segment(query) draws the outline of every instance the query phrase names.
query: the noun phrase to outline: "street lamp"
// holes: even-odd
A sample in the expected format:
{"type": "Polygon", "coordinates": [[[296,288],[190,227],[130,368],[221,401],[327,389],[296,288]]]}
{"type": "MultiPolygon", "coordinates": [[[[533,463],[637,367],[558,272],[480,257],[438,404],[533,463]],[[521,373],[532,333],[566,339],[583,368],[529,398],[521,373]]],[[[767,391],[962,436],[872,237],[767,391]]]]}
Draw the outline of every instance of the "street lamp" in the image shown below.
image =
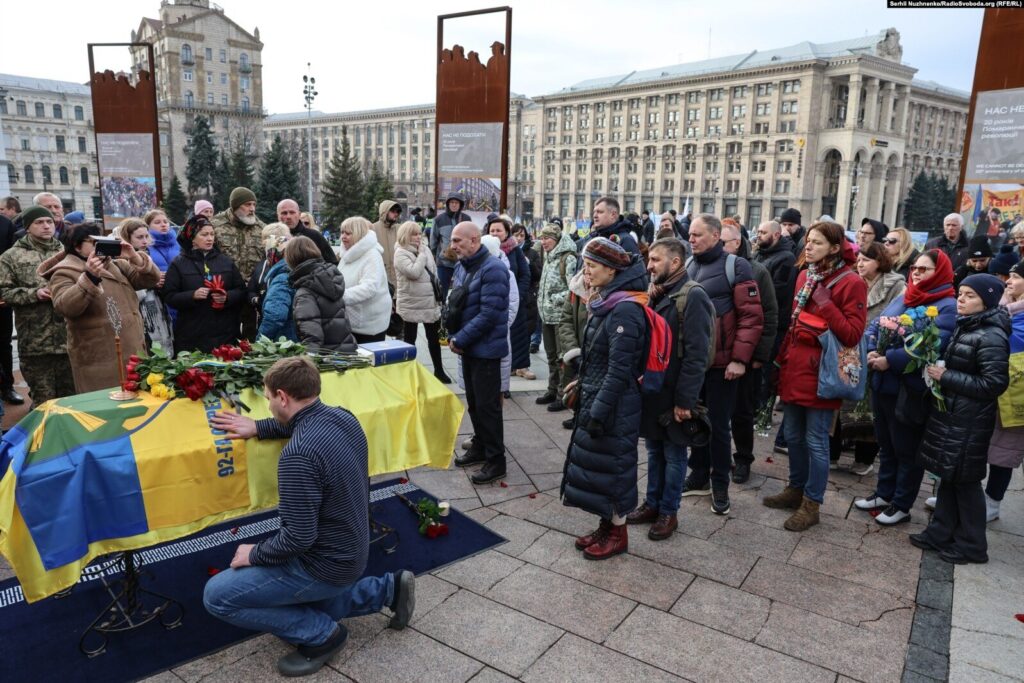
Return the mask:
{"type": "Polygon", "coordinates": [[[312,164],[312,120],[311,116],[313,102],[318,93],[315,88],[315,78],[308,74],[311,64],[307,62],[307,74],[303,76],[305,106],[307,110],[307,188],[308,192],[307,201],[307,207],[310,213],[313,214],[313,187],[312,164]]]}
{"type": "MultiPolygon", "coordinates": [[[[6,167],[6,144],[4,136],[2,116],[0,116],[0,195],[7,196],[11,194],[11,190],[9,182],[9,171],[6,167]]],[[[8,93],[8,89],[0,85],[0,101],[6,101],[8,93]]]]}

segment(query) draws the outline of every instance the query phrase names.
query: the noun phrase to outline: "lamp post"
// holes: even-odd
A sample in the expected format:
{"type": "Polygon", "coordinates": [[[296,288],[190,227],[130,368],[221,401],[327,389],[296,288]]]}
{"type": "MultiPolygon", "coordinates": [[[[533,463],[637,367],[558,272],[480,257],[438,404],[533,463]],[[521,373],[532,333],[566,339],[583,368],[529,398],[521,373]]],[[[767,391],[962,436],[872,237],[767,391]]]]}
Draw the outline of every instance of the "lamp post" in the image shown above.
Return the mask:
{"type": "MultiPolygon", "coordinates": [[[[2,115],[0,115],[0,196],[8,196],[11,194],[9,170],[6,167],[6,145],[3,127],[2,115]]],[[[0,85],[0,100],[6,101],[8,93],[8,89],[0,85]]]]}
{"type": "Polygon", "coordinates": [[[308,193],[307,200],[307,209],[312,215],[313,211],[313,187],[312,164],[312,108],[313,102],[318,93],[315,88],[315,78],[308,74],[311,64],[307,61],[307,74],[303,76],[305,106],[307,110],[307,186],[308,193]]]}

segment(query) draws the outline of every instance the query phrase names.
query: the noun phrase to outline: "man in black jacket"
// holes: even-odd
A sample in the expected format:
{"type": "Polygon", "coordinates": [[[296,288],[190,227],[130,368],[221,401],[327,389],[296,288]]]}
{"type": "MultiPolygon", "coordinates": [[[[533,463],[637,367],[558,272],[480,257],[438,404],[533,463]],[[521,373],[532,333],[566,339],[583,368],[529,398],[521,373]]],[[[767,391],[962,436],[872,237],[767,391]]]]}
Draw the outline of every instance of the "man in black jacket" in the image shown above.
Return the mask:
{"type": "Polygon", "coordinates": [[[675,238],[662,238],[652,243],[648,256],[648,269],[651,279],[649,305],[665,319],[673,334],[673,349],[663,388],[660,392],[643,395],[641,429],[648,453],[648,481],[646,498],[643,504],[626,517],[629,524],[653,523],[648,533],[649,538],[656,541],[668,538],[677,527],[677,515],[687,464],[687,447],[672,441],[660,418],[680,423],[693,418],[693,410],[697,405],[708,362],[716,315],[709,297],[702,287],[689,284],[685,264],[687,252],[682,242],[675,238]],[[685,305],[676,301],[684,296],[685,305]],[[684,305],[680,319],[679,305],[684,305]]]}
{"type": "Polygon", "coordinates": [[[963,219],[959,213],[950,213],[943,220],[943,235],[929,240],[926,244],[925,250],[938,249],[946,254],[950,259],[954,271],[966,263],[968,256],[968,240],[963,228],[963,219]]]}
{"type": "Polygon", "coordinates": [[[806,229],[801,225],[802,215],[797,209],[791,208],[787,208],[781,215],[778,221],[784,234],[790,238],[792,242],[792,250],[795,258],[804,246],[804,239],[806,235],[806,229]]]}
{"type": "Polygon", "coordinates": [[[291,232],[292,236],[304,236],[310,238],[317,246],[324,261],[336,265],[338,264],[338,259],[333,249],[322,234],[316,230],[305,226],[301,223],[299,205],[293,199],[282,199],[277,206],[278,221],[286,225],[291,232]]]}
{"type": "Polygon", "coordinates": [[[630,253],[639,254],[638,244],[630,232],[632,227],[629,221],[620,216],[620,206],[617,200],[611,197],[601,197],[595,204],[593,211],[593,221],[590,233],[576,244],[578,253],[582,255],[587,243],[597,237],[605,237],[617,243],[630,253]]]}
{"type": "Polygon", "coordinates": [[[447,197],[445,206],[446,210],[437,216],[432,227],[429,239],[429,248],[434,257],[437,268],[437,275],[442,292],[442,300],[446,300],[448,292],[458,259],[451,245],[451,240],[454,229],[459,223],[473,221],[463,210],[465,203],[462,195],[456,192],[451,192],[447,197]]]}
{"type": "Polygon", "coordinates": [[[793,295],[793,285],[795,280],[793,276],[795,257],[791,239],[783,231],[780,223],[773,221],[766,221],[757,227],[756,236],[757,249],[753,256],[754,261],[764,266],[770,274],[779,310],[777,333],[773,348],[772,359],[776,356],[783,337],[789,326],[789,316],[793,295]]]}
{"type": "MultiPolygon", "coordinates": [[[[24,398],[14,391],[12,339],[13,333],[13,309],[0,301],[0,373],[0,397],[4,402],[16,405],[23,405],[24,398]]],[[[17,199],[13,197],[7,197],[0,201],[0,255],[7,251],[15,242],[17,229],[12,221],[22,211],[17,199]]]]}

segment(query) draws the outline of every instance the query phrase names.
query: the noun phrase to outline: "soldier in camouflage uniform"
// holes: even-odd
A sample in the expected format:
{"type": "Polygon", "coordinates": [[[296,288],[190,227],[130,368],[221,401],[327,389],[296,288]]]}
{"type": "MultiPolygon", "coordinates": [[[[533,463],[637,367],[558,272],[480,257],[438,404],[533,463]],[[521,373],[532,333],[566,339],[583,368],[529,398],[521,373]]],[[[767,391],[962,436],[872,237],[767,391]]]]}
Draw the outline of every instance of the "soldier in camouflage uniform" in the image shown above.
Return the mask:
{"type": "MultiPolygon", "coordinates": [[[[256,196],[249,188],[237,187],[230,193],[230,208],[214,215],[211,222],[215,230],[216,241],[219,249],[233,260],[246,282],[251,278],[253,272],[265,257],[262,239],[262,231],[264,224],[256,215],[256,196]]],[[[242,336],[250,340],[255,339],[257,329],[255,308],[246,300],[241,311],[242,329],[242,336]]]]}
{"type": "Polygon", "coordinates": [[[0,257],[0,298],[13,309],[18,337],[18,350],[20,369],[30,388],[30,394],[36,406],[51,399],[72,395],[75,391],[73,376],[67,350],[67,333],[64,318],[55,311],[52,305],[47,281],[40,276],[37,271],[41,263],[64,248],[54,237],[55,225],[52,214],[43,207],[33,206],[22,214],[27,233],[0,257]]]}

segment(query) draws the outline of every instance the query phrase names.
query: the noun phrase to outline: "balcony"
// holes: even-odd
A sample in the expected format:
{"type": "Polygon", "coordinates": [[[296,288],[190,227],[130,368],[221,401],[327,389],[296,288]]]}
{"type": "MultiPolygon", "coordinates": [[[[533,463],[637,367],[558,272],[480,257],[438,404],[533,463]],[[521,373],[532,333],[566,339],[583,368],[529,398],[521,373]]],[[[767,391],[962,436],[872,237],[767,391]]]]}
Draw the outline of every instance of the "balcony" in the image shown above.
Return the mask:
{"type": "Polygon", "coordinates": [[[239,64],[239,72],[245,74],[251,74],[253,70],[251,63],[239,64]]]}
{"type": "Polygon", "coordinates": [[[193,56],[187,56],[183,55],[181,58],[181,64],[184,66],[195,66],[195,60],[193,56]]]}

